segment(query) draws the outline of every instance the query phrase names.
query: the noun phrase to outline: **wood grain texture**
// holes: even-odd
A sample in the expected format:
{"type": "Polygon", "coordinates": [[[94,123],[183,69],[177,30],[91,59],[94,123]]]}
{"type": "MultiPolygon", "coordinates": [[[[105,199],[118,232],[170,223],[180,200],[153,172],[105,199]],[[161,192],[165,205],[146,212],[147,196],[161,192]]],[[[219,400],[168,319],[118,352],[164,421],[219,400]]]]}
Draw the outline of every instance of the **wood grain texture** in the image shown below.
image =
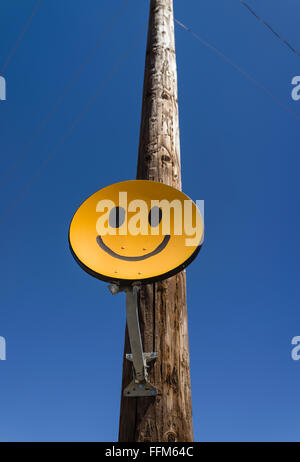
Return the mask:
{"type": "MultiPolygon", "coordinates": [[[[162,282],[142,286],[139,295],[139,311],[142,340],[145,352],[158,352],[158,358],[149,370],[149,381],[159,389],[159,396],[148,398],[133,398],[121,397],[119,436],[119,442],[159,442],[170,441],[189,442],[193,441],[193,433],[187,316],[186,295],[186,278],[185,271],[162,282]]],[[[151,0],[144,83],[138,162],[137,178],[155,180],[181,189],[179,123],[177,93],[177,76],[174,31],[173,0],[151,0]]],[[[122,391],[132,379],[132,366],[124,358],[123,367],[122,391]]],[[[128,334],[126,327],[124,353],[130,353],[128,334]]]]}

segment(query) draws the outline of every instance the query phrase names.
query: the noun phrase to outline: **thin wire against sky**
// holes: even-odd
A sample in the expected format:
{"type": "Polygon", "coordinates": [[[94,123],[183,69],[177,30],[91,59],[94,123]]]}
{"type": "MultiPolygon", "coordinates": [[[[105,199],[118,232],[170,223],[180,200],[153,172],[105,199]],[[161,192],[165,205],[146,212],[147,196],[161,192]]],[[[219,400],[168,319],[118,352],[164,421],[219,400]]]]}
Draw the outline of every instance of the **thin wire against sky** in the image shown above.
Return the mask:
{"type": "Polygon", "coordinates": [[[3,73],[12,57],[20,43],[33,18],[35,15],[40,5],[41,1],[42,0],[38,0],[29,17],[24,27],[16,41],[7,58],[3,66],[0,71],[0,74],[4,74],[3,73]]]}

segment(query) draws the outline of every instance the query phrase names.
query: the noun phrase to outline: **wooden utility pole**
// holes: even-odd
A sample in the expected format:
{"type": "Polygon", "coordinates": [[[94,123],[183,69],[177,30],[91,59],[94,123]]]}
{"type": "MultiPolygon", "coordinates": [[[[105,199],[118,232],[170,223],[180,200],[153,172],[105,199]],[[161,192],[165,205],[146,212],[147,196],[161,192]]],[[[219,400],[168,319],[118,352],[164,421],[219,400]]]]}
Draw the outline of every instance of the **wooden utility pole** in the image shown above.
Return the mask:
{"type": "MultiPolygon", "coordinates": [[[[162,282],[142,286],[139,295],[139,316],[144,352],[158,352],[158,357],[149,370],[149,381],[160,391],[156,397],[130,398],[122,396],[121,401],[119,436],[119,442],[189,442],[193,441],[192,413],[190,375],[185,271],[162,282]]],[[[144,83],[137,175],[137,179],[156,180],[181,190],[179,126],[177,92],[177,77],[174,29],[173,0],[151,0],[144,83]]],[[[123,369],[122,390],[132,381],[132,365],[124,358],[123,369]]],[[[124,353],[130,353],[128,333],[126,327],[124,353]]]]}

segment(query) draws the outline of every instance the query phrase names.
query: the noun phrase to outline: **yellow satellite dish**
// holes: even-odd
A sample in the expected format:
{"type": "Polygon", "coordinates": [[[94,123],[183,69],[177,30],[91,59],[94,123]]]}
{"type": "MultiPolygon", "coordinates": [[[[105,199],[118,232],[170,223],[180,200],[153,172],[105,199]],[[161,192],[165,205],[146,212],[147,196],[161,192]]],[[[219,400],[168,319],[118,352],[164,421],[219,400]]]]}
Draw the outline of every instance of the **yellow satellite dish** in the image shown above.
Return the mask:
{"type": "Polygon", "coordinates": [[[99,190],[87,199],[77,210],[70,225],[69,236],[70,249],[76,261],[86,272],[99,279],[113,283],[122,284],[131,283],[137,281],[144,283],[165,279],[179,272],[189,265],[197,255],[202,245],[204,237],[204,225],[202,217],[196,204],[183,193],[177,189],[161,183],[145,180],[132,180],[114,184],[99,190]]]}

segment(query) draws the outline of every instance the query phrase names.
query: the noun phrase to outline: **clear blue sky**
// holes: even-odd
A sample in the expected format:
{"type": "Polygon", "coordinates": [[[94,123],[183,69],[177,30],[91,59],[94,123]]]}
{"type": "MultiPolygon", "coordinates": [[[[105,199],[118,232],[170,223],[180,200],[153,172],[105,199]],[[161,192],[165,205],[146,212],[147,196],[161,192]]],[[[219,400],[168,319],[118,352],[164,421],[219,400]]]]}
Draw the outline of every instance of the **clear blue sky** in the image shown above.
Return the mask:
{"type": "MultiPolygon", "coordinates": [[[[228,64],[176,25],[183,182],[184,192],[194,199],[205,199],[206,243],[198,258],[188,269],[188,301],[194,428],[196,441],[300,441],[300,363],[291,360],[291,338],[300,334],[299,288],[299,147],[300,120],[283,109],[228,64]]],[[[111,183],[134,178],[136,169],[146,35],[144,35],[117,72],[9,216],[1,224],[1,288],[0,333],[7,340],[7,361],[0,361],[0,441],[117,441],[125,318],[124,296],[111,296],[106,285],[84,273],[73,260],[68,249],[68,228],[71,217],[80,203],[93,192],[111,183]]],[[[108,2],[93,0],[44,0],[4,73],[7,83],[7,101],[0,103],[1,174],[3,178],[119,8],[123,1],[108,2]]],[[[300,74],[300,60],[236,0],[174,0],[176,17],[222,51],[259,81],[288,106],[300,115],[300,102],[291,101],[291,77],[300,74]]],[[[129,5],[79,77],[55,114],[41,132],[1,192],[0,214],[7,211],[77,117],[85,105],[147,22],[149,1],[130,0],[129,5]]],[[[299,27],[300,5],[297,0],[249,0],[249,4],[296,48],[300,49],[299,27]]],[[[35,0],[2,0],[0,20],[0,68],[5,61],[34,6],[35,0]]]]}

